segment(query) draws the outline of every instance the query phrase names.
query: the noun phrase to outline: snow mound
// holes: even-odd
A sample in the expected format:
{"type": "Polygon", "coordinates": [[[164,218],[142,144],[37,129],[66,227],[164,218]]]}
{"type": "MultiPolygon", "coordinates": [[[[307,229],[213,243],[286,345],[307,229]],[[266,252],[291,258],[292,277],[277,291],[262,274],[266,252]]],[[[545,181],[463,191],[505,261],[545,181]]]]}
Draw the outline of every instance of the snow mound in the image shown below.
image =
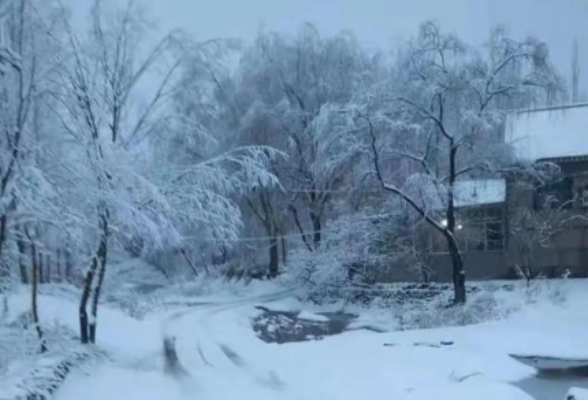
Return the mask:
{"type": "Polygon", "coordinates": [[[588,400],[588,390],[584,389],[576,388],[571,388],[568,392],[568,393],[565,400],[588,400]]]}
{"type": "Polygon", "coordinates": [[[303,311],[298,314],[298,318],[303,320],[315,322],[328,322],[330,321],[328,317],[306,311],[303,311]]]}

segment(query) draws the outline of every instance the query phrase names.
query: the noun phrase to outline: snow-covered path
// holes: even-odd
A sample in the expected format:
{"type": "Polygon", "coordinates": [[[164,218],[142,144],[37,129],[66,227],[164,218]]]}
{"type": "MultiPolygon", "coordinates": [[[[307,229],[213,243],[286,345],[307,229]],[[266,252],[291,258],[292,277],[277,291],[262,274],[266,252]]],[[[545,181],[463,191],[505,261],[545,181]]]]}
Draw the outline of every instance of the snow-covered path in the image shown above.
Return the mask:
{"type": "Polygon", "coordinates": [[[572,298],[566,307],[547,304],[530,308],[504,321],[464,327],[380,334],[366,331],[355,331],[317,341],[278,345],[265,343],[257,338],[251,328],[250,319],[257,312],[250,302],[235,301],[174,311],[175,316],[171,322],[168,315],[137,322],[136,326],[121,324],[109,327],[103,322],[102,329],[132,329],[118,337],[126,341],[134,336],[136,353],[122,352],[110,362],[72,375],[56,396],[56,400],[78,400],[81,395],[88,400],[157,400],[208,399],[212,400],[245,399],[355,400],[362,399],[443,399],[470,398],[494,400],[527,399],[532,398],[511,383],[533,376],[534,371],[510,358],[507,353],[541,352],[545,354],[588,354],[588,344],[583,340],[588,324],[588,318],[578,319],[586,312],[572,298]],[[164,333],[177,339],[177,348],[181,363],[187,372],[186,376],[170,376],[163,373],[162,352],[162,337],[164,333]],[[451,340],[454,345],[437,347],[415,346],[415,343],[438,343],[451,340]],[[156,318],[165,328],[154,329],[156,318]]]}

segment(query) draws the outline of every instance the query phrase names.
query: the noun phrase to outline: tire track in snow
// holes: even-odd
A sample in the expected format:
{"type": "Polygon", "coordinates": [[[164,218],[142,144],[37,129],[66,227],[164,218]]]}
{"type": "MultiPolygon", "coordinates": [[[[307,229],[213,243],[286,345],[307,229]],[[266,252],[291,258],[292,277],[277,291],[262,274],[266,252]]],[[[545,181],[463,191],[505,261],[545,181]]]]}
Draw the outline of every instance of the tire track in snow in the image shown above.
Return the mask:
{"type": "Polygon", "coordinates": [[[209,329],[212,325],[214,317],[229,311],[244,307],[252,306],[259,303],[268,303],[284,299],[295,294],[298,288],[292,288],[279,292],[226,302],[203,302],[197,305],[195,310],[193,305],[186,309],[177,311],[169,315],[164,322],[163,330],[164,358],[165,371],[176,379],[184,379],[192,375],[181,362],[177,350],[177,341],[178,335],[172,333],[172,327],[181,320],[190,317],[195,319],[192,323],[196,327],[195,338],[191,339],[196,341],[196,350],[200,359],[206,368],[220,368],[220,364],[228,365],[244,373],[259,384],[274,390],[280,390],[284,388],[285,384],[274,371],[260,371],[250,363],[232,347],[225,343],[219,343],[209,329]],[[206,354],[216,354],[216,357],[210,357],[206,354]]]}

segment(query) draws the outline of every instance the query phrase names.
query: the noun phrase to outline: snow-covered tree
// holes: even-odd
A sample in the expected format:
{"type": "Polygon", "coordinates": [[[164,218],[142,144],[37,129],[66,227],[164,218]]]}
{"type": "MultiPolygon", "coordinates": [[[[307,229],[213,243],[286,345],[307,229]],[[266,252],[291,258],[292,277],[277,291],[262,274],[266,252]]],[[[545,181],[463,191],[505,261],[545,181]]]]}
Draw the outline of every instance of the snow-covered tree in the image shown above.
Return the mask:
{"type": "Polygon", "coordinates": [[[184,41],[182,46],[185,56],[178,85],[181,89],[173,94],[172,110],[166,126],[154,140],[157,148],[156,157],[170,166],[155,173],[167,192],[177,199],[179,207],[183,204],[185,213],[179,214],[177,221],[185,238],[177,249],[182,254],[194,273],[198,273],[195,264],[221,253],[223,260],[241,234],[242,218],[239,201],[253,191],[261,192],[272,191],[278,184],[270,166],[280,154],[269,143],[262,141],[244,141],[239,138],[238,112],[226,62],[237,48],[238,43],[230,40],[214,40],[205,42],[184,41]]]}
{"type": "MultiPolygon", "coordinates": [[[[289,155],[286,160],[274,167],[282,183],[285,202],[296,227],[305,246],[312,251],[320,245],[329,207],[338,192],[343,192],[350,187],[348,180],[353,167],[359,159],[361,138],[346,121],[346,112],[355,93],[363,87],[376,79],[380,64],[377,56],[371,57],[359,45],[352,34],[345,33],[325,38],[321,37],[314,26],[306,24],[292,40],[275,33],[262,32],[242,57],[238,83],[240,90],[239,105],[243,108],[242,129],[252,137],[265,136],[261,140],[268,140],[289,155]]],[[[268,236],[276,236],[275,232],[275,227],[268,226],[268,236]]]]}
{"type": "Polygon", "coordinates": [[[184,86],[179,74],[186,58],[185,53],[176,51],[178,37],[169,33],[153,47],[146,46],[147,26],[134,2],[113,11],[103,9],[97,0],[92,11],[92,28],[85,35],[68,28],[69,65],[63,71],[59,114],[66,134],[70,140],[66,147],[71,168],[69,198],[83,224],[90,256],[89,265],[85,273],[80,308],[81,341],[95,342],[98,304],[111,244],[139,240],[146,249],[180,247],[187,228],[199,226],[211,227],[224,236],[235,236],[240,221],[238,209],[225,195],[231,191],[238,191],[250,181],[269,183],[273,177],[266,172],[264,163],[271,154],[262,149],[250,148],[186,163],[174,146],[180,140],[188,151],[187,140],[195,140],[194,145],[202,144],[202,123],[176,111],[173,100],[190,92],[190,86],[184,86]]]}
{"type": "Polygon", "coordinates": [[[480,54],[452,35],[442,33],[437,24],[429,22],[422,25],[419,36],[399,59],[391,81],[357,116],[371,138],[371,154],[375,178],[384,190],[400,197],[412,206],[428,224],[445,239],[452,262],[456,304],[466,302],[465,269],[456,235],[456,186],[460,180],[477,176],[492,176],[493,170],[508,159],[508,150],[502,139],[501,129],[506,105],[515,103],[516,99],[528,96],[530,88],[546,88],[551,98],[560,81],[548,62],[548,54],[546,45],[532,38],[518,42],[509,38],[501,31],[493,32],[489,45],[489,55],[480,54]],[[386,176],[395,159],[407,159],[411,165],[408,176],[386,176]]]}
{"type": "Polygon", "coordinates": [[[37,290],[46,240],[42,233],[50,229],[62,227],[56,189],[46,162],[51,157],[40,151],[48,138],[40,113],[47,108],[46,100],[51,89],[56,70],[60,64],[58,45],[59,27],[54,10],[44,2],[32,0],[6,1],[0,6],[3,17],[0,22],[2,33],[0,44],[0,68],[2,69],[0,111],[0,276],[1,290],[5,289],[5,283],[19,279],[24,283],[31,282],[31,320],[41,343],[41,352],[47,349],[41,327],[37,301],[37,290]],[[18,263],[19,271],[14,270],[18,263]]]}

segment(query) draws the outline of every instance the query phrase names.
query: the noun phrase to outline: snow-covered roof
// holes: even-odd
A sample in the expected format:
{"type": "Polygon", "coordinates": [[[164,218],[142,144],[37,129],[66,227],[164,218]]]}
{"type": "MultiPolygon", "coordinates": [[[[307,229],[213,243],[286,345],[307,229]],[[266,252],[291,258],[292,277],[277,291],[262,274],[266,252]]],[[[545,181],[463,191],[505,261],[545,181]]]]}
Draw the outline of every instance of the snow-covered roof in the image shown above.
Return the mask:
{"type": "MultiPolygon", "coordinates": [[[[453,192],[454,198],[454,205],[458,208],[504,203],[506,195],[506,183],[504,179],[493,178],[495,179],[486,178],[488,179],[469,179],[459,180],[455,183],[453,192]]],[[[430,177],[422,174],[416,174],[408,180],[403,189],[408,195],[415,199],[423,208],[433,210],[442,210],[446,208],[447,204],[447,193],[448,187],[434,182],[430,177]]]]}
{"type": "Polygon", "coordinates": [[[455,183],[454,192],[455,203],[456,207],[464,207],[500,203],[505,202],[506,188],[506,183],[504,179],[480,179],[478,180],[469,180],[459,181],[455,183]]]}
{"type": "Polygon", "coordinates": [[[506,130],[506,139],[513,147],[518,158],[527,161],[534,161],[542,159],[584,156],[588,156],[588,104],[578,104],[565,106],[521,111],[514,113],[508,118],[506,130]]]}

